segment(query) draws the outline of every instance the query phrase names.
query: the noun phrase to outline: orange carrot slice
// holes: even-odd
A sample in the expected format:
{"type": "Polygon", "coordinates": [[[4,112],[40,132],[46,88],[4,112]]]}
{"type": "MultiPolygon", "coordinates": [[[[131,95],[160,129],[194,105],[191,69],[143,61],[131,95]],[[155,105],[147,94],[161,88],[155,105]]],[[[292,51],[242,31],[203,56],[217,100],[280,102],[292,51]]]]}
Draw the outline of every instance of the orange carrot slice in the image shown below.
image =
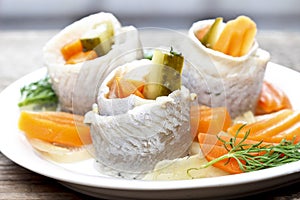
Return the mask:
{"type": "Polygon", "coordinates": [[[203,28],[195,32],[195,35],[196,37],[199,41],[202,40],[202,39],[209,30],[211,27],[211,25],[208,25],[203,28]]]}
{"type": "Polygon", "coordinates": [[[123,98],[127,97],[132,94],[133,94],[142,98],[145,98],[143,94],[142,93],[144,86],[144,82],[136,80],[126,79],[116,76],[113,81],[111,81],[108,85],[108,86],[110,89],[109,95],[108,98],[123,98]]]}
{"type": "Polygon", "coordinates": [[[144,86],[144,82],[135,80],[121,78],[120,80],[119,78],[119,84],[121,92],[121,96],[118,98],[124,98],[132,94],[136,94],[134,95],[138,96],[142,98],[145,98],[141,91],[143,91],[142,90],[144,86]]]}
{"type": "Polygon", "coordinates": [[[252,45],[256,34],[256,25],[249,17],[243,16],[239,16],[234,20],[228,21],[225,26],[224,29],[219,38],[215,44],[213,48],[214,50],[222,52],[228,55],[234,56],[236,57],[245,55],[248,52],[252,45]]]}
{"type": "Polygon", "coordinates": [[[245,30],[241,29],[238,29],[240,30],[236,30],[232,31],[231,37],[230,39],[230,43],[228,47],[227,53],[226,54],[236,57],[238,57],[241,49],[241,45],[243,41],[242,42],[243,38],[243,31],[245,30]]]}
{"type": "Polygon", "coordinates": [[[223,130],[224,131],[226,131],[230,126],[232,121],[230,115],[228,111],[225,107],[220,107],[212,108],[204,106],[195,106],[191,108],[191,123],[194,125],[192,126],[193,130],[192,129],[193,133],[196,127],[197,133],[201,132],[202,133],[211,133],[216,134],[223,130]]]}
{"type": "MultiPolygon", "coordinates": [[[[300,136],[299,128],[300,129],[300,111],[294,111],[289,109],[285,109],[268,115],[263,117],[264,119],[258,121],[245,126],[240,130],[238,137],[244,137],[246,131],[250,130],[249,139],[260,141],[262,140],[266,142],[274,143],[278,143],[284,139],[291,140],[296,137],[297,142],[300,136]]],[[[228,134],[234,135],[241,126],[241,124],[236,124],[229,128],[228,129],[228,134]]]]}
{"type": "MultiPolygon", "coordinates": [[[[275,113],[269,114],[269,116],[265,117],[265,118],[254,123],[249,124],[243,127],[239,132],[238,137],[244,137],[246,132],[249,130],[251,130],[249,136],[249,138],[253,138],[259,131],[263,130],[267,127],[273,126],[273,125],[278,123],[283,120],[288,116],[293,113],[293,111],[288,109],[284,109],[286,110],[282,110],[275,113]]],[[[234,125],[227,129],[227,132],[232,135],[235,135],[238,130],[243,124],[239,123],[234,124],[234,125]]]]}
{"type": "Polygon", "coordinates": [[[232,37],[232,33],[235,25],[233,20],[227,22],[219,38],[215,44],[212,48],[213,49],[217,51],[222,52],[225,54],[228,54],[229,46],[230,46],[230,42],[232,37]]]}
{"type": "Polygon", "coordinates": [[[242,56],[248,53],[250,49],[253,44],[254,39],[257,32],[256,24],[252,21],[251,21],[248,28],[246,30],[244,34],[244,36],[242,45],[240,53],[240,56],[242,56]]]}
{"type": "Polygon", "coordinates": [[[298,122],[296,123],[284,131],[272,137],[272,141],[277,142],[279,143],[284,137],[287,140],[294,140],[294,142],[296,145],[299,141],[300,143],[300,122],[298,122]]]}
{"type": "MultiPolygon", "coordinates": [[[[200,146],[204,144],[207,145],[216,146],[224,146],[223,142],[219,140],[215,134],[203,133],[199,133],[198,136],[198,138],[200,146]]],[[[248,139],[243,143],[248,144],[255,144],[261,141],[254,140],[248,139]]],[[[220,138],[225,141],[229,141],[232,137],[233,136],[219,135],[220,138]]],[[[208,149],[208,146],[203,150],[202,148],[202,151],[204,155],[210,153],[211,150],[208,149]]],[[[235,144],[236,144],[240,143],[243,139],[244,138],[236,138],[236,140],[235,144]]],[[[262,145],[268,145],[271,143],[267,142],[262,142],[262,145]]],[[[276,144],[275,142],[274,144],[276,144]]]]}
{"type": "Polygon", "coordinates": [[[264,81],[262,87],[261,92],[255,113],[258,115],[262,114],[266,114],[281,110],[282,109],[289,109],[293,108],[288,97],[287,96],[281,89],[266,81],[264,81]]]}
{"type": "Polygon", "coordinates": [[[94,59],[98,57],[97,53],[93,50],[85,52],[80,52],[70,57],[66,62],[66,64],[75,64],[89,60],[90,60],[94,59]]]}
{"type": "Polygon", "coordinates": [[[235,26],[231,39],[228,54],[236,57],[241,56],[247,53],[253,43],[256,32],[256,24],[249,18],[245,16],[239,16],[235,21],[234,28],[235,26]]]}
{"type": "MultiPolygon", "coordinates": [[[[203,133],[199,133],[198,135],[198,139],[201,150],[205,157],[208,161],[211,161],[224,155],[228,153],[228,152],[224,146],[222,146],[222,142],[217,138],[215,134],[203,133]]],[[[238,163],[231,162],[228,166],[227,161],[229,164],[228,159],[225,159],[213,164],[213,166],[221,169],[230,173],[241,173],[242,171],[237,164],[238,163]]]]}
{"type": "MultiPolygon", "coordinates": [[[[225,171],[229,173],[234,174],[243,173],[243,172],[240,168],[237,161],[233,159],[230,160],[230,161],[227,159],[223,159],[214,164],[213,165],[213,166],[225,171]]],[[[202,145],[201,149],[202,148],[207,148],[211,149],[211,152],[204,157],[209,161],[211,161],[224,155],[228,153],[228,152],[224,147],[220,146],[214,146],[206,145],[202,145]]],[[[243,162],[242,160],[241,162],[243,162]]]]}
{"type": "MultiPolygon", "coordinates": [[[[223,142],[219,140],[215,134],[203,133],[199,133],[198,135],[198,139],[201,150],[207,160],[210,161],[214,160],[228,153],[228,148],[230,151],[231,147],[227,145],[227,149],[226,149],[223,142]]],[[[232,174],[242,173],[243,172],[240,168],[239,164],[238,163],[235,159],[223,159],[212,165],[216,167],[232,174]]],[[[248,145],[256,144],[259,142],[258,141],[246,139],[243,143],[244,144],[250,144],[248,145]]],[[[223,140],[227,142],[229,142],[232,137],[224,135],[219,135],[219,137],[223,140]]],[[[238,143],[242,142],[243,138],[236,138],[235,144],[237,145],[238,143]]],[[[261,142],[260,146],[270,145],[274,145],[273,144],[265,142],[261,142]]],[[[240,160],[241,163],[244,163],[244,160],[240,160]]],[[[247,148],[246,146],[243,148],[247,148]]]]}
{"type": "Polygon", "coordinates": [[[69,43],[62,47],[61,52],[63,56],[66,61],[68,60],[74,55],[78,53],[83,51],[83,48],[80,40],[76,40],[74,41],[69,43]]]}
{"type": "Polygon", "coordinates": [[[299,122],[300,122],[300,114],[299,112],[296,112],[292,113],[288,116],[282,120],[275,124],[269,127],[266,127],[262,130],[258,131],[255,135],[256,138],[260,139],[269,138],[277,135],[285,131],[295,124],[299,122]]]}
{"type": "Polygon", "coordinates": [[[78,147],[82,146],[84,144],[91,144],[90,130],[88,126],[83,123],[83,116],[75,115],[69,113],[59,112],[34,112],[22,111],[20,115],[19,122],[19,129],[23,131],[28,138],[33,139],[33,138],[42,140],[48,142],[61,145],[63,146],[78,147]]]}

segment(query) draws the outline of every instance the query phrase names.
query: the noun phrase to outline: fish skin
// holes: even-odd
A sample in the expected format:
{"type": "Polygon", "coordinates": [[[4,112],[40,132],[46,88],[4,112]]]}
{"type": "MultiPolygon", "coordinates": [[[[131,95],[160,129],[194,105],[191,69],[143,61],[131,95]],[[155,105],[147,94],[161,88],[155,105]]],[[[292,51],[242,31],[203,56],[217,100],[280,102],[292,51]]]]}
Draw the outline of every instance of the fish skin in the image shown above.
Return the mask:
{"type": "Polygon", "coordinates": [[[109,171],[115,172],[125,178],[140,178],[146,173],[152,170],[158,161],[186,156],[194,137],[190,133],[190,106],[192,101],[190,91],[183,86],[182,89],[174,91],[167,97],[160,97],[155,100],[145,104],[140,105],[122,114],[107,116],[100,115],[92,111],[88,112],[85,116],[85,123],[90,124],[92,138],[96,154],[95,154],[98,164],[110,169],[109,171]]]}

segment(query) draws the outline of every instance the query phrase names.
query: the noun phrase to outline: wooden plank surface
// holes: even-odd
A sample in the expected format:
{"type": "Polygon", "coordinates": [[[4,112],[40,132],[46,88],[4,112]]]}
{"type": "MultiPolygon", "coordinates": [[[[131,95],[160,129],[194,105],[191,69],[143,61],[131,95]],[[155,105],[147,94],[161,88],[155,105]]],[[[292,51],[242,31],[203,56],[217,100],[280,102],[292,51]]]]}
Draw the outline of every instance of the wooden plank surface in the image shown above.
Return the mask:
{"type": "MultiPolygon", "coordinates": [[[[1,51],[0,60],[0,92],[11,83],[24,75],[37,69],[43,66],[42,53],[42,48],[46,41],[50,39],[57,31],[44,31],[0,32],[0,47],[1,51]]],[[[67,200],[72,199],[76,200],[83,199],[94,199],[92,198],[75,192],[61,185],[57,181],[37,174],[21,167],[17,165],[0,153],[0,199],[6,200],[13,199],[34,199],[45,200],[62,199],[67,200]]],[[[271,53],[272,57],[271,61],[283,65],[290,67],[293,69],[300,71],[300,33],[276,32],[260,32],[258,35],[258,41],[261,47],[271,53]]],[[[300,197],[299,179],[299,184],[293,184],[287,187],[245,198],[246,199],[260,198],[263,199],[291,199],[300,197]]],[[[151,32],[148,36],[151,37],[151,32]]]]}

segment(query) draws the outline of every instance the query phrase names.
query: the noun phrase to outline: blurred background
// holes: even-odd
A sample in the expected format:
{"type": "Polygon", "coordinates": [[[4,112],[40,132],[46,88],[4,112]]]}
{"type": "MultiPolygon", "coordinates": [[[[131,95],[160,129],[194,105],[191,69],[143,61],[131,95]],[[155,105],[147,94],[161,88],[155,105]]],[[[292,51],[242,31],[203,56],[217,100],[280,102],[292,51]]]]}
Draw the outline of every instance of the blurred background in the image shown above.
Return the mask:
{"type": "Polygon", "coordinates": [[[297,0],[225,0],[150,0],[75,0],[0,0],[0,30],[38,29],[60,29],[73,22],[89,14],[101,11],[111,12],[120,20],[123,25],[134,25],[138,27],[162,27],[176,29],[188,29],[194,21],[221,16],[227,21],[241,14],[247,15],[256,21],[259,29],[296,31],[300,31],[300,7],[297,0]]]}

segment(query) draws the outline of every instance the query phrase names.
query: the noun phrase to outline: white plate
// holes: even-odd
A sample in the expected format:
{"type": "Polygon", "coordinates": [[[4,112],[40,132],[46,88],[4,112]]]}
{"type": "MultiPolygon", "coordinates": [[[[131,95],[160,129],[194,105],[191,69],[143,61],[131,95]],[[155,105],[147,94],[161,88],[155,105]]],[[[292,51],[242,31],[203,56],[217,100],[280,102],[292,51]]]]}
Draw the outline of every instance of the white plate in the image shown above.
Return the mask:
{"type": "MultiPolygon", "coordinates": [[[[0,142],[1,152],[14,162],[32,171],[48,177],[54,178],[66,186],[77,191],[93,196],[104,198],[111,198],[156,199],[211,198],[220,198],[240,196],[275,188],[296,180],[300,178],[300,162],[296,162],[273,168],[247,173],[219,177],[190,180],[176,181],[151,181],[129,180],[119,179],[102,175],[97,172],[94,168],[94,160],[90,159],[82,162],[69,164],[59,164],[46,160],[35,153],[23,134],[18,129],[19,110],[17,104],[19,97],[19,89],[26,84],[44,77],[47,69],[43,68],[32,73],[18,80],[3,91],[0,95],[0,119],[1,123],[0,142]]],[[[279,65],[273,63],[269,63],[266,73],[266,79],[282,88],[288,95],[294,108],[299,110],[300,106],[300,94],[297,88],[300,84],[300,74],[294,71],[279,65]]]]}

